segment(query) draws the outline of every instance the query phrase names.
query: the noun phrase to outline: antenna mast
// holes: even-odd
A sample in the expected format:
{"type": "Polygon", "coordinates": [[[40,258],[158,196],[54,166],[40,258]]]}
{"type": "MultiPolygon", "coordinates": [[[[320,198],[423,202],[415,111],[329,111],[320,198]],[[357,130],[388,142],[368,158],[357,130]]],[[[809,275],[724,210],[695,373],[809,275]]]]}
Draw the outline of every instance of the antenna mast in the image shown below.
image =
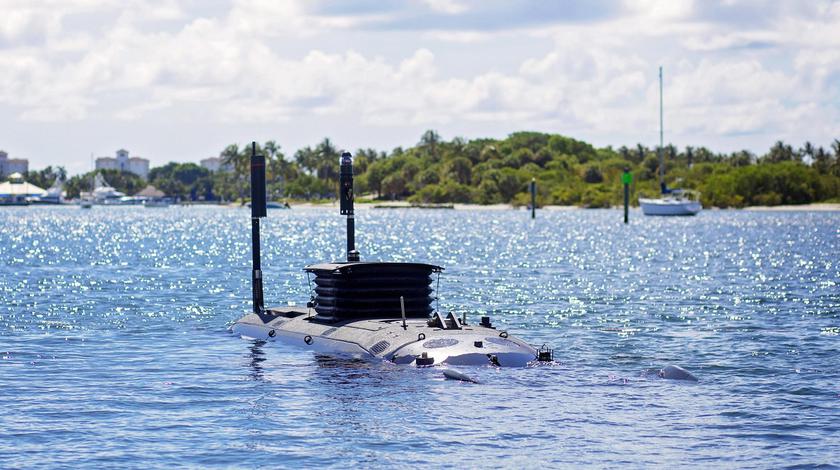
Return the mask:
{"type": "Polygon", "coordinates": [[[256,143],[252,141],[252,149],[250,162],[251,170],[251,209],[252,231],[252,281],[253,309],[254,313],[262,317],[264,310],[263,285],[262,279],[260,245],[260,224],[259,219],[266,216],[266,194],[265,171],[265,155],[256,155],[256,143]]]}
{"type": "Polygon", "coordinates": [[[353,178],[352,155],[348,152],[343,152],[340,161],[340,213],[347,216],[347,262],[357,262],[361,259],[359,253],[355,248],[354,200],[353,187],[353,178]]]}

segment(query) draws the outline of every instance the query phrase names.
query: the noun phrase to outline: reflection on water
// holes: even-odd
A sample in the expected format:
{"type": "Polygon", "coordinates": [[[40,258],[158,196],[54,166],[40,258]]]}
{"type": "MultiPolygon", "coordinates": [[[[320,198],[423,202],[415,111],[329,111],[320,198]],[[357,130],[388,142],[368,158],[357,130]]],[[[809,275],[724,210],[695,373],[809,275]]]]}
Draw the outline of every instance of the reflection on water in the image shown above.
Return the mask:
{"type": "MultiPolygon", "coordinates": [[[[777,467],[836,463],[840,372],[836,365],[840,310],[840,214],[708,211],[689,219],[645,218],[633,212],[629,226],[623,226],[621,211],[544,212],[534,223],[522,212],[361,210],[357,216],[357,245],[366,260],[421,261],[444,265],[440,293],[441,311],[467,312],[469,322],[489,313],[496,325],[532,342],[554,346],[557,364],[523,369],[468,368],[481,385],[444,380],[440,371],[320,356],[282,343],[246,341],[228,333],[227,326],[250,308],[250,235],[247,209],[194,208],[147,211],[135,208],[96,208],[89,212],[57,207],[0,210],[0,412],[0,468],[110,467],[457,466],[557,467],[562,466],[632,467],[675,466],[777,467]],[[671,363],[685,367],[701,379],[694,385],[659,379],[655,372],[671,363]]],[[[264,261],[267,303],[306,302],[310,293],[302,266],[343,257],[343,221],[330,210],[296,210],[271,213],[264,223],[264,261]]]]}
{"type": "Polygon", "coordinates": [[[249,348],[250,352],[250,361],[249,365],[251,369],[250,375],[252,379],[258,381],[263,380],[263,371],[261,363],[266,361],[265,354],[261,348],[265,345],[265,341],[258,340],[254,340],[249,348]]]}

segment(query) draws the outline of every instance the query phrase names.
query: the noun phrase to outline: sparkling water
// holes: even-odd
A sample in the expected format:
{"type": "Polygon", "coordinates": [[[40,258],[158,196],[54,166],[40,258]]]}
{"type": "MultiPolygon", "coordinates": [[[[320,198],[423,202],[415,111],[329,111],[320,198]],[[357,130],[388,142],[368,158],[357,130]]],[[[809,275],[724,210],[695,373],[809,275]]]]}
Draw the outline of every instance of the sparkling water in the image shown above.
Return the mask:
{"type": "MultiPolygon", "coordinates": [[[[250,215],[247,209],[192,207],[150,210],[139,207],[26,207],[0,210],[0,468],[357,467],[724,467],[772,468],[840,464],[840,212],[786,212],[706,211],[693,218],[649,218],[634,210],[627,227],[619,210],[540,211],[534,222],[526,211],[357,210],[357,246],[364,260],[416,261],[442,265],[439,308],[477,322],[482,314],[491,316],[495,325],[535,344],[554,347],[557,364],[520,369],[459,368],[481,384],[445,380],[439,368],[426,369],[314,355],[304,347],[244,340],[227,332],[230,324],[250,309],[250,215]],[[700,379],[697,383],[659,379],[656,372],[668,363],[685,367],[700,379]]],[[[267,304],[307,303],[310,292],[303,265],[343,259],[344,221],[333,207],[271,211],[262,225],[267,304]]]]}

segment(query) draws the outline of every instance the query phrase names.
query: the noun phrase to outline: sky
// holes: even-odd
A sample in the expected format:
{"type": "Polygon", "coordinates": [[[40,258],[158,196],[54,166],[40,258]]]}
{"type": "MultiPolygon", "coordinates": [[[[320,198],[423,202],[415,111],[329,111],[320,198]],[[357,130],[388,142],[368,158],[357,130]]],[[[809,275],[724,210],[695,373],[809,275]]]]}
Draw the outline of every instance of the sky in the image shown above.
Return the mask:
{"type": "Polygon", "coordinates": [[[91,169],[91,156],[112,156],[121,147],[150,160],[152,166],[215,156],[228,144],[275,139],[287,157],[328,137],[342,149],[410,147],[418,142],[423,131],[434,128],[443,138],[503,138],[512,132],[529,130],[563,134],[601,146],[657,145],[659,128],[658,67],[664,68],[664,130],[666,144],[704,146],[720,152],[746,149],[761,154],[779,139],[800,147],[805,141],[828,147],[840,134],[840,1],[818,0],[624,0],[416,0],[300,0],[0,0],[0,147],[12,158],[29,158],[31,170],[61,164],[71,175],[91,169]]]}

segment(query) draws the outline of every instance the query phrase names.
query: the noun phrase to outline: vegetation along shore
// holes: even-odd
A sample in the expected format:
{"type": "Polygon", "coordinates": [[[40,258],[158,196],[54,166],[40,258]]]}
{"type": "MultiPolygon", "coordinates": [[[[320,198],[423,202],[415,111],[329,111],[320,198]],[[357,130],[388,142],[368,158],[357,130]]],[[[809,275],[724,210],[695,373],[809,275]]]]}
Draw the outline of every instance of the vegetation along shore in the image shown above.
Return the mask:
{"type": "MultiPolygon", "coordinates": [[[[423,134],[418,144],[410,148],[396,148],[389,152],[361,148],[355,151],[356,187],[360,200],[395,201],[428,204],[529,204],[528,184],[534,177],[537,181],[539,206],[607,207],[622,204],[621,174],[626,167],[634,174],[630,199],[635,204],[639,194],[658,194],[656,149],[639,144],[633,147],[597,148],[585,142],[561,135],[532,132],[516,132],[504,139],[444,140],[433,130],[423,134]]],[[[669,186],[679,186],[702,191],[702,204],[707,207],[733,208],[821,203],[840,203],[840,140],[835,139],[827,149],[807,142],[796,148],[779,140],[762,156],[750,152],[716,153],[704,147],[678,148],[670,144],[664,148],[669,186]]],[[[133,194],[149,183],[171,196],[186,200],[242,200],[248,195],[248,146],[227,146],[220,154],[231,170],[211,172],[194,163],[170,163],[150,170],[148,182],[133,174],[114,170],[100,170],[111,185],[128,194],[133,194]]],[[[342,149],[327,138],[313,147],[306,147],[286,156],[275,141],[265,142],[259,149],[268,159],[268,188],[270,198],[315,201],[335,198],[338,181],[337,162],[342,149]]],[[[61,168],[48,168],[26,174],[26,180],[46,188],[66,172],[61,168]]],[[[71,177],[64,185],[70,199],[89,188],[90,173],[71,177]]]]}

